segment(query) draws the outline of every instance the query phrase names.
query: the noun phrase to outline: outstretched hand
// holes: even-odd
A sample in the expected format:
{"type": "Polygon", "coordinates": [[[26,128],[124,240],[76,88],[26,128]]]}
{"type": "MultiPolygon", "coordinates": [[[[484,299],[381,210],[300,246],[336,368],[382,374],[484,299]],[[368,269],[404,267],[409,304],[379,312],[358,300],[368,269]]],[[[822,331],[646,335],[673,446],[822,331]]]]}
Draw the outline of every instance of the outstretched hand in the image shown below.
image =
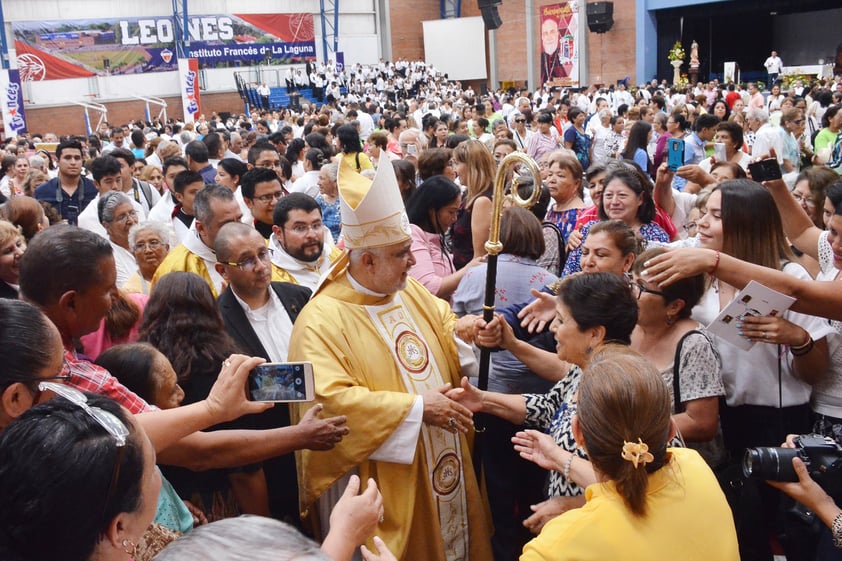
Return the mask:
{"type": "Polygon", "coordinates": [[[446,393],[447,397],[462,405],[475,414],[482,411],[482,391],[476,387],[472,385],[467,377],[461,378],[461,387],[457,388],[451,389],[446,393]]]}
{"type": "MultiPolygon", "coordinates": [[[[468,433],[473,427],[473,413],[463,405],[447,396],[451,390],[451,384],[446,384],[441,387],[429,390],[422,395],[424,409],[423,414],[423,422],[429,425],[436,426],[453,433],[458,432],[468,433]]],[[[463,377],[463,381],[468,380],[463,377]]]]}
{"type": "Polygon", "coordinates": [[[569,497],[565,496],[552,497],[544,501],[530,507],[533,512],[533,514],[524,520],[523,525],[535,535],[539,534],[547,522],[571,509],[581,507],[585,502],[583,495],[569,497]]]}
{"type": "Polygon", "coordinates": [[[545,469],[549,470],[562,471],[564,457],[561,450],[554,440],[550,435],[531,429],[517,432],[511,440],[514,445],[514,449],[519,453],[521,457],[536,464],[545,469]]]}
{"type": "Polygon", "coordinates": [[[300,431],[303,442],[302,448],[313,450],[329,450],[336,446],[350,430],[346,424],[347,420],[345,415],[321,419],[319,416],[324,406],[320,404],[316,404],[305,413],[295,427],[300,431]]]}
{"type": "Polygon", "coordinates": [[[355,547],[363,544],[367,539],[373,535],[378,524],[384,516],[383,503],[383,498],[374,479],[369,478],[366,489],[360,494],[361,481],[358,475],[352,475],[345,490],[330,515],[330,532],[336,532],[344,541],[354,544],[355,547]]]}
{"type": "Polygon", "coordinates": [[[530,293],[536,298],[531,302],[518,313],[518,316],[521,320],[521,326],[527,329],[529,333],[533,333],[537,331],[543,331],[547,324],[551,323],[555,317],[556,309],[556,298],[551,294],[537,290],[533,288],[530,293]]]}
{"type": "Polygon", "coordinates": [[[682,279],[711,271],[716,264],[716,251],[700,248],[676,248],[665,252],[650,259],[644,265],[644,269],[641,274],[647,281],[660,286],[666,286],[682,279]]]}

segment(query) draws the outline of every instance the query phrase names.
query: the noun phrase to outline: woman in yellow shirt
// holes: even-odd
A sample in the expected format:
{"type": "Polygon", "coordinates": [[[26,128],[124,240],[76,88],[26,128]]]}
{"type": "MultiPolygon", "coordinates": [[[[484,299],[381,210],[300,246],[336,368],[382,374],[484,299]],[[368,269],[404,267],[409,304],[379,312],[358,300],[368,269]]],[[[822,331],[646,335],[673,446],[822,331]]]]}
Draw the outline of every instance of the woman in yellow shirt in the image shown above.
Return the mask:
{"type": "Polygon", "coordinates": [[[666,386],[654,367],[642,356],[624,346],[608,345],[596,352],[579,385],[577,416],[572,420],[575,439],[586,448],[599,481],[586,489],[586,503],[582,508],[570,510],[547,523],[540,534],[525,546],[521,561],[600,560],[615,559],[648,561],[666,556],[673,559],[730,561],[739,559],[738,546],[731,512],[715,477],[703,459],[694,450],[666,448],[675,431],[670,419],[670,397],[666,386]]]}
{"type": "Polygon", "coordinates": [[[355,126],[351,125],[343,125],[337,128],[337,139],[341,148],[341,158],[349,166],[359,173],[367,169],[374,170],[374,166],[367,154],[363,152],[362,145],[359,134],[355,126]]]}

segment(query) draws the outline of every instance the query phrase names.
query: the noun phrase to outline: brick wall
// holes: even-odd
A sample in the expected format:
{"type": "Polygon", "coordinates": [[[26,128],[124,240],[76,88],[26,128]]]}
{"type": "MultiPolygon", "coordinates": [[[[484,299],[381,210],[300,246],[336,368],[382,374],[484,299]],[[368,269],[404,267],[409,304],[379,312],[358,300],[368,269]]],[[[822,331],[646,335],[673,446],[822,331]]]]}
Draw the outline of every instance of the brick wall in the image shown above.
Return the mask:
{"type": "MultiPolygon", "coordinates": [[[[597,34],[587,31],[588,65],[588,83],[600,82],[609,83],[630,75],[633,83],[636,71],[635,56],[635,0],[614,0],[614,26],[607,34],[597,34]]],[[[539,11],[542,6],[558,3],[558,0],[535,0],[533,18],[534,37],[526,37],[526,14],[524,0],[504,0],[498,8],[503,24],[496,32],[498,80],[524,82],[529,77],[526,63],[527,49],[535,49],[535,76],[539,79],[539,56],[540,26],[539,11]]],[[[392,48],[395,59],[402,57],[412,60],[424,59],[422,21],[439,18],[439,3],[431,0],[393,0],[390,5],[392,32],[392,48]]],[[[465,0],[462,5],[462,17],[480,16],[475,0],[465,0]]],[[[580,14],[580,25],[587,26],[586,13],[580,14]]]]}
{"type": "MultiPolygon", "coordinates": [[[[636,82],[636,42],[635,23],[636,13],[634,0],[614,0],[613,27],[608,33],[598,34],[588,31],[589,75],[589,82],[593,84],[598,83],[613,83],[628,76],[633,84],[636,82]]],[[[586,14],[582,19],[584,25],[586,25],[586,14]]]]}
{"type": "MultiPolygon", "coordinates": [[[[25,108],[29,131],[35,133],[54,132],[59,135],[72,134],[85,134],[84,109],[79,106],[61,106],[41,107],[30,105],[25,108]]],[[[224,111],[238,113],[243,111],[243,103],[238,94],[235,92],[227,93],[201,94],[202,111],[207,115],[224,111]]],[[[144,119],[144,102],[137,100],[110,102],[104,103],[108,108],[108,122],[114,124],[122,124],[134,119],[144,119]]],[[[168,117],[182,119],[183,111],[180,96],[164,98],[168,105],[167,110],[168,117]]],[[[95,125],[98,118],[96,111],[90,111],[91,125],[95,125]]],[[[153,106],[149,108],[154,117],[158,110],[153,106]]]]}
{"type": "MultiPolygon", "coordinates": [[[[421,22],[440,19],[440,8],[438,0],[396,0],[390,2],[390,19],[393,60],[403,59],[410,60],[424,60],[423,28],[421,22]]],[[[465,10],[463,6],[463,15],[465,10]]]]}

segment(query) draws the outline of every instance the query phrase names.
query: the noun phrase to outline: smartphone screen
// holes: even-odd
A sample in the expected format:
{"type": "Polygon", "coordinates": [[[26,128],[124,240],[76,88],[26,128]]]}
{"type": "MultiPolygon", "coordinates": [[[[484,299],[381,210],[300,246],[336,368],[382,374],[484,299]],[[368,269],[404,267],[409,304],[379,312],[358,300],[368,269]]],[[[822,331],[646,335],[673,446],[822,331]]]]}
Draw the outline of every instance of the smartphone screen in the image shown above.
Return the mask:
{"type": "Polygon", "coordinates": [[[684,165],[684,161],[685,143],[683,139],[669,139],[668,144],[668,149],[667,162],[669,171],[675,171],[680,167],[684,165]]]}
{"type": "Polygon", "coordinates": [[[314,397],[313,373],[312,364],[307,362],[299,363],[265,363],[254,368],[250,373],[248,379],[248,386],[249,396],[252,401],[275,402],[297,402],[312,401],[314,397]]]}

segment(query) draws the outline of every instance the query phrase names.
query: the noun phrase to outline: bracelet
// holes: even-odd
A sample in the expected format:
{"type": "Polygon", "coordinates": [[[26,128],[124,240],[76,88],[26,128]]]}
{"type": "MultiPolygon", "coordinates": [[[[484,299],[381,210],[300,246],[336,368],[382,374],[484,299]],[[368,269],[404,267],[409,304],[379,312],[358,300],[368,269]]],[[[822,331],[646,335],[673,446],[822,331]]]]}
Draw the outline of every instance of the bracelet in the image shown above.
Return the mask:
{"type": "Polygon", "coordinates": [[[804,345],[800,347],[790,347],[790,351],[794,357],[800,357],[806,355],[811,352],[814,347],[814,342],[811,337],[808,342],[804,345]]]}
{"type": "MultiPolygon", "coordinates": [[[[575,457],[575,454],[571,453],[569,458],[564,465],[563,474],[565,480],[570,481],[569,477],[570,475],[571,464],[575,457]]],[[[842,519],[839,523],[842,524],[842,519]]]]}
{"type": "Polygon", "coordinates": [[[795,346],[790,346],[791,351],[792,350],[799,351],[814,343],[813,339],[812,338],[808,332],[808,338],[803,344],[795,346]]]}
{"type": "Polygon", "coordinates": [[[717,250],[715,256],[715,262],[712,268],[709,272],[710,276],[715,276],[715,274],[718,268],[720,261],[720,252],[721,251],[717,250]]]}
{"type": "Polygon", "coordinates": [[[842,513],[838,513],[833,520],[831,528],[833,543],[836,548],[842,548],[842,513]]]}

